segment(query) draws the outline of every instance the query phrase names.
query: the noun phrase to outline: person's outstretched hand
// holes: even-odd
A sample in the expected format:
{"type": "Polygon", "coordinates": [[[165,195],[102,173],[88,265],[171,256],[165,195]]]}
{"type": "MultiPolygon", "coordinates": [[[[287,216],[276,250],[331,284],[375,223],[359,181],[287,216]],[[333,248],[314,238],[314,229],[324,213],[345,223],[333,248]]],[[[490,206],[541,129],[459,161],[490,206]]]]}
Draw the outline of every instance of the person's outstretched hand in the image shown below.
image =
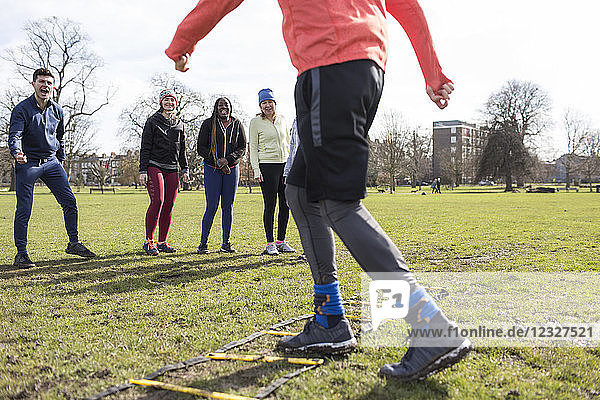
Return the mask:
{"type": "Polygon", "coordinates": [[[426,88],[426,91],[431,100],[438,106],[438,108],[442,109],[446,108],[450,99],[450,95],[453,91],[454,87],[452,83],[449,82],[444,84],[436,93],[429,84],[426,88]]]}

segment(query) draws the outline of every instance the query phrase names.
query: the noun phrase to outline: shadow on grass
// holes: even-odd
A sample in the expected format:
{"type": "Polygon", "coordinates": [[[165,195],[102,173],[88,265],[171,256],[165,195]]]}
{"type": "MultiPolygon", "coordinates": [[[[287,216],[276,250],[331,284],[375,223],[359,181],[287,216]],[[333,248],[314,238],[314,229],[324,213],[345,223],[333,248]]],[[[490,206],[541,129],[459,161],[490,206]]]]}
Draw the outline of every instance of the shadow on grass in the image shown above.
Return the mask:
{"type": "Polygon", "coordinates": [[[213,253],[206,255],[199,255],[194,252],[178,253],[150,257],[140,252],[127,252],[127,253],[96,257],[92,259],[70,258],[38,262],[36,268],[24,269],[17,269],[11,265],[0,265],[0,280],[18,279],[16,283],[3,286],[7,288],[17,288],[25,285],[42,285],[47,288],[51,295],[65,296],[76,295],[89,292],[96,292],[104,294],[113,294],[171,285],[177,285],[199,280],[208,279],[227,272],[239,272],[252,269],[285,265],[294,265],[303,261],[296,256],[282,256],[276,257],[245,253],[237,253],[233,255],[220,253],[213,253]],[[74,283],[80,288],[65,290],[62,286],[72,286],[68,283],[74,283]],[[27,279],[26,283],[21,279],[27,279]]]}
{"type": "Polygon", "coordinates": [[[401,398],[430,400],[433,399],[444,399],[449,398],[448,389],[446,385],[432,378],[417,382],[405,383],[392,379],[383,379],[380,384],[375,385],[371,391],[366,396],[362,396],[361,399],[397,399],[401,398]]]}
{"type": "MultiPolygon", "coordinates": [[[[262,380],[262,382],[269,381],[263,386],[268,386],[279,377],[300,368],[294,365],[278,363],[270,364],[259,363],[248,367],[240,363],[238,371],[217,375],[220,366],[218,362],[214,364],[203,364],[200,368],[194,367],[186,371],[167,375],[158,379],[163,382],[171,383],[203,390],[241,395],[246,390],[246,396],[256,396],[262,387],[258,382],[262,380]]],[[[180,393],[154,389],[146,389],[135,398],[146,400],[173,399],[186,398],[180,393]]],[[[272,395],[267,398],[277,397],[272,395]]]]}

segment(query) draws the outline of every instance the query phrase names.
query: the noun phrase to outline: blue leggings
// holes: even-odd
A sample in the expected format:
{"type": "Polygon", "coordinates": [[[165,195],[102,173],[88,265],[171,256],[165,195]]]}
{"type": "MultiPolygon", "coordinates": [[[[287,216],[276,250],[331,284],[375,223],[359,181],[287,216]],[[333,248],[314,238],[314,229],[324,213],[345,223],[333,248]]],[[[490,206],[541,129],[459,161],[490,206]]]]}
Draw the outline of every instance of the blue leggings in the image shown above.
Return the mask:
{"type": "Polygon", "coordinates": [[[231,168],[231,174],[225,174],[220,170],[205,164],[204,171],[204,179],[206,202],[206,209],[202,221],[202,226],[201,243],[206,244],[208,239],[213,220],[220,202],[222,210],[222,223],[223,243],[228,243],[230,238],[232,226],[234,200],[238,185],[239,177],[239,169],[237,165],[231,168]]]}

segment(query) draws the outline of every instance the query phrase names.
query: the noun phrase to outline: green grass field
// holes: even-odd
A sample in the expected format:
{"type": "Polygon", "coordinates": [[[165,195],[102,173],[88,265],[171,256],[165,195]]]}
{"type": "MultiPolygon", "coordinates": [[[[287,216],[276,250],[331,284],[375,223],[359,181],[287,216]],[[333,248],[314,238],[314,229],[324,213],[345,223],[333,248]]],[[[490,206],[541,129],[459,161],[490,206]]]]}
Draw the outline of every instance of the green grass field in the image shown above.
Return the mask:
{"type": "MultiPolygon", "coordinates": [[[[29,270],[16,270],[11,266],[15,252],[12,235],[15,194],[0,192],[0,395],[1,399],[67,399],[88,397],[133,378],[140,378],[166,365],[211,352],[225,344],[286,319],[312,311],[312,282],[307,264],[296,255],[269,257],[260,255],[264,245],[261,195],[243,188],[236,200],[232,243],[238,252],[232,255],[195,255],[205,203],[203,192],[181,192],[177,200],[169,240],[179,252],[152,258],[142,254],[143,223],[148,201],[145,191],[123,190],[108,194],[77,193],[81,240],[100,255],[94,260],[84,260],[64,254],[67,241],[60,208],[50,193],[41,188],[36,195],[29,230],[29,254],[39,266],[29,270]]],[[[402,251],[414,271],[600,271],[600,194],[586,192],[547,194],[504,193],[499,189],[467,188],[435,195],[372,193],[364,202],[402,251]]],[[[381,363],[399,361],[406,348],[363,348],[345,357],[328,358],[323,366],[292,379],[275,393],[279,399],[539,399],[600,399],[600,348],[477,348],[463,363],[419,383],[405,384],[380,379],[376,374],[381,363]]],[[[160,381],[253,397],[259,388],[294,369],[285,364],[257,364],[228,361],[213,361],[161,376],[160,381]]],[[[360,290],[360,269],[342,244],[338,243],[337,256],[343,297],[356,298],[360,290]]],[[[129,399],[192,398],[186,395],[135,387],[108,398],[129,399]]],[[[262,338],[242,348],[240,352],[274,354],[275,338],[262,338]]],[[[220,217],[217,213],[209,245],[213,252],[220,246],[220,217]]],[[[289,242],[300,248],[297,230],[290,219],[289,242]]],[[[302,325],[298,323],[289,328],[298,331],[302,325]]]]}

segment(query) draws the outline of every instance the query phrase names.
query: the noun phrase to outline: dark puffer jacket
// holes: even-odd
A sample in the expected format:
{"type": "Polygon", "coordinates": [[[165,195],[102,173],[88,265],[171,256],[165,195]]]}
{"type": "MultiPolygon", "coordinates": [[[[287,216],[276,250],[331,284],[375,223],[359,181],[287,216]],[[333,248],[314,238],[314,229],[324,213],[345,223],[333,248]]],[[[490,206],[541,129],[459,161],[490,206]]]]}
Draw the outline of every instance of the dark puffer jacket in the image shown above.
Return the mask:
{"type": "Polygon", "coordinates": [[[139,169],[140,173],[147,173],[148,166],[154,166],[163,169],[176,171],[178,162],[183,173],[188,172],[188,166],[185,151],[185,135],[183,123],[180,120],[168,121],[159,110],[146,121],[142,135],[140,155],[140,164],[139,169]]]}

